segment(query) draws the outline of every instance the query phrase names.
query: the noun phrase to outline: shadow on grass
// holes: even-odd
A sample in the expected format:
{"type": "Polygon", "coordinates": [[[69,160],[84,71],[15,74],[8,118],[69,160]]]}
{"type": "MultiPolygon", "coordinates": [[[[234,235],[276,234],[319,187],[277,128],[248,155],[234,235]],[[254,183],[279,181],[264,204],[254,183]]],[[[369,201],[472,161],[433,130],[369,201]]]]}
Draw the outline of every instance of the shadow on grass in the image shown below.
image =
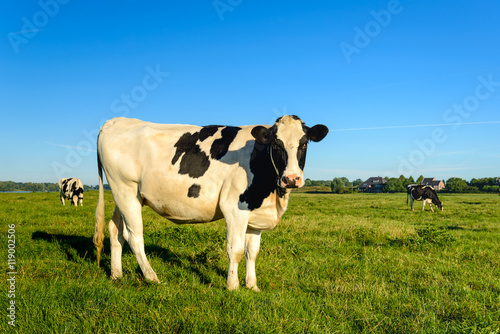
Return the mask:
{"type": "Polygon", "coordinates": [[[159,258],[164,262],[178,267],[181,269],[192,272],[198,276],[202,284],[207,285],[217,285],[210,276],[211,271],[217,275],[217,276],[227,278],[227,273],[216,265],[219,254],[215,251],[215,247],[208,247],[193,254],[190,255],[186,254],[179,254],[175,253],[170,250],[160,246],[154,245],[146,245],[145,250],[148,257],[155,256],[159,258]]]}
{"type": "MultiPolygon", "coordinates": [[[[32,234],[32,240],[42,240],[50,242],[55,242],[59,244],[69,260],[72,261],[79,261],[79,259],[83,260],[92,261],[96,261],[96,256],[94,253],[95,248],[91,237],[87,237],[71,235],[58,234],[54,234],[41,231],[37,231],[32,234]]],[[[109,239],[105,241],[105,247],[109,247],[109,239]]]]}
{"type": "MultiPolygon", "coordinates": [[[[186,270],[190,270],[200,278],[200,282],[207,285],[214,285],[208,272],[213,270],[219,276],[225,277],[226,273],[214,264],[214,251],[209,247],[196,253],[195,255],[177,254],[168,249],[154,245],[145,245],[145,251],[148,257],[158,257],[164,262],[186,270]]],[[[92,237],[58,234],[54,234],[41,231],[37,231],[32,234],[32,240],[42,240],[59,244],[69,261],[79,262],[84,261],[93,262],[97,265],[97,260],[92,237]]],[[[104,249],[102,254],[100,267],[106,272],[107,276],[111,276],[111,270],[110,257],[105,254],[109,254],[110,246],[109,238],[105,238],[104,243],[104,249]]],[[[123,249],[123,254],[131,253],[130,247],[125,243],[123,249]]],[[[136,272],[143,275],[138,266],[136,272]]]]}

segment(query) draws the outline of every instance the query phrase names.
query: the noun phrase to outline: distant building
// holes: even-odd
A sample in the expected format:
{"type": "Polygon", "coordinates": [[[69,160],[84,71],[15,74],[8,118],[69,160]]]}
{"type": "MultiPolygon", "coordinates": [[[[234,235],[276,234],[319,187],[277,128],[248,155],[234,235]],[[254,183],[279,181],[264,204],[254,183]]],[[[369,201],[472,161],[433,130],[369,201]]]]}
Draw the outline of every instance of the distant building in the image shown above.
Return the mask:
{"type": "Polygon", "coordinates": [[[441,190],[445,188],[444,182],[441,180],[437,180],[434,178],[424,178],[422,182],[421,181],[421,185],[425,185],[432,186],[436,191],[441,190]]]}
{"type": "Polygon", "coordinates": [[[379,193],[383,191],[383,186],[385,185],[386,181],[384,178],[380,177],[371,177],[368,179],[360,185],[358,187],[358,191],[360,192],[375,193],[379,193]]]}

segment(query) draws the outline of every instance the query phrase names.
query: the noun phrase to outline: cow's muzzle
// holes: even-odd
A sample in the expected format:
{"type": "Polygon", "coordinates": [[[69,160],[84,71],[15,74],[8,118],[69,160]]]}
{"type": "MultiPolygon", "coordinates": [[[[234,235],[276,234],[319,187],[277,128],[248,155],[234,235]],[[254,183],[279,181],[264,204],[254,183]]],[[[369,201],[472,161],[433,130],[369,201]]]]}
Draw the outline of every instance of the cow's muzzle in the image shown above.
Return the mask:
{"type": "Polygon", "coordinates": [[[283,188],[298,188],[303,186],[303,182],[301,177],[294,174],[292,175],[286,175],[281,178],[281,185],[279,185],[283,188]]]}

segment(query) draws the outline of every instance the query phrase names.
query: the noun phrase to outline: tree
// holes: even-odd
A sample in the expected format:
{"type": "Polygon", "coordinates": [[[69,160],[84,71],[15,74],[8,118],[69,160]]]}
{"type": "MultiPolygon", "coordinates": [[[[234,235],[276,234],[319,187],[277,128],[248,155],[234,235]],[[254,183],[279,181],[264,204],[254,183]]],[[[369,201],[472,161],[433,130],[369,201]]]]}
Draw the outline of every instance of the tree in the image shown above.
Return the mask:
{"type": "Polygon", "coordinates": [[[454,177],[449,179],[446,182],[446,188],[448,192],[460,193],[465,192],[468,188],[467,182],[464,179],[454,177]]]}
{"type": "Polygon", "coordinates": [[[410,176],[403,185],[405,188],[409,185],[411,184],[415,184],[415,182],[412,176],[410,176]]]}
{"type": "Polygon", "coordinates": [[[332,182],[331,187],[333,193],[341,194],[344,193],[345,189],[345,185],[342,179],[343,178],[334,178],[332,182]]]}
{"type": "Polygon", "coordinates": [[[364,181],[363,180],[358,178],[359,179],[354,180],[353,183],[354,188],[355,186],[359,186],[359,185],[363,184],[364,181]]]}
{"type": "Polygon", "coordinates": [[[340,178],[346,187],[351,184],[350,183],[350,182],[348,178],[344,177],[340,177],[340,178]]]}
{"type": "Polygon", "coordinates": [[[400,178],[390,178],[386,183],[383,188],[383,191],[386,192],[392,193],[399,192],[404,192],[406,191],[400,178]]]}
{"type": "Polygon", "coordinates": [[[499,186],[497,185],[485,185],[484,187],[483,185],[482,191],[487,192],[493,192],[495,193],[499,191],[499,186]]]}
{"type": "Polygon", "coordinates": [[[482,178],[478,179],[474,178],[469,182],[469,186],[478,188],[479,190],[489,192],[493,188],[489,188],[495,185],[496,179],[497,178],[489,177],[485,177],[487,178],[482,178]]]}
{"type": "Polygon", "coordinates": [[[421,184],[424,179],[423,175],[420,175],[417,180],[416,183],[417,184],[421,184]]]}

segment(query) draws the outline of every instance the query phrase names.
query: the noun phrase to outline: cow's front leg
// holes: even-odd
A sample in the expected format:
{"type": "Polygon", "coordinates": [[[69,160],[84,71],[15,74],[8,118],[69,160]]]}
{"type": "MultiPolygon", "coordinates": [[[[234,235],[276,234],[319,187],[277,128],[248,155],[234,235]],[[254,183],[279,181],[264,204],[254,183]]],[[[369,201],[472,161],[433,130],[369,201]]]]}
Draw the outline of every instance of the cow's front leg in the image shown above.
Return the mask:
{"type": "Polygon", "coordinates": [[[60,197],[63,207],[65,204],[64,197],[62,196],[60,197]]]}
{"type": "Polygon", "coordinates": [[[256,271],[255,267],[256,259],[260,249],[261,231],[256,230],[249,228],[247,228],[245,239],[246,268],[246,277],[245,281],[246,283],[246,287],[258,292],[260,291],[257,285],[256,271]]]}
{"type": "Polygon", "coordinates": [[[242,223],[241,219],[233,219],[226,217],[227,231],[227,251],[229,262],[227,285],[228,290],[235,290],[239,288],[238,271],[238,265],[242,258],[244,254],[245,238],[245,234],[247,227],[247,222],[242,223]]]}

